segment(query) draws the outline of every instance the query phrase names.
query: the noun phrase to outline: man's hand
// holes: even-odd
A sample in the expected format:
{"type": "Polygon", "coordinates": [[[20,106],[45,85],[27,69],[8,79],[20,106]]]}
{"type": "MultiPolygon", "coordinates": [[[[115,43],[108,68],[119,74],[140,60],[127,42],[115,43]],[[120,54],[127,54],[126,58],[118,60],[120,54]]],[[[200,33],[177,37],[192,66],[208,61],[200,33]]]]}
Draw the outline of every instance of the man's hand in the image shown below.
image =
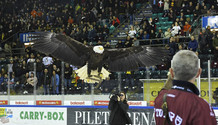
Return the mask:
{"type": "Polygon", "coordinates": [[[120,97],[118,96],[117,95],[117,100],[120,101],[120,97]]]}
{"type": "Polygon", "coordinates": [[[218,50],[218,46],[217,45],[216,50],[218,50]]]}

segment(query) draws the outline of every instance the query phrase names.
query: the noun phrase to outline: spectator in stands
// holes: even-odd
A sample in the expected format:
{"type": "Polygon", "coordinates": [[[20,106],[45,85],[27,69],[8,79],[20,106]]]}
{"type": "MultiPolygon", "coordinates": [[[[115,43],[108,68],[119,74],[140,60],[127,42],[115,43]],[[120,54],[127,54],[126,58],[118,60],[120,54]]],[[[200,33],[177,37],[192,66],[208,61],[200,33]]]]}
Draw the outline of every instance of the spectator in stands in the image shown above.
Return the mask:
{"type": "Polygon", "coordinates": [[[1,69],[1,73],[2,75],[7,74],[7,72],[3,66],[1,69]]]}
{"type": "Polygon", "coordinates": [[[198,5],[197,4],[194,10],[193,9],[193,13],[194,17],[193,20],[196,20],[197,19],[200,14],[201,16],[201,12],[198,5]]]}
{"type": "Polygon", "coordinates": [[[20,85],[23,86],[24,91],[23,94],[28,94],[28,93],[29,89],[28,91],[29,87],[28,89],[29,86],[27,82],[27,80],[29,77],[29,73],[28,72],[26,73],[22,76],[20,85]]]}
{"type": "Polygon", "coordinates": [[[214,58],[216,62],[218,59],[218,34],[217,32],[213,39],[213,45],[214,51],[213,49],[214,53],[214,58]]]}
{"type": "MultiPolygon", "coordinates": [[[[156,37],[155,32],[152,28],[150,31],[151,31],[149,35],[150,39],[155,39],[156,37]]],[[[150,42],[151,44],[155,44],[156,42],[156,40],[151,40],[150,42]]]]}
{"type": "Polygon", "coordinates": [[[59,94],[59,86],[60,80],[59,75],[55,72],[57,71],[53,70],[51,79],[52,87],[52,94],[59,94]]]}
{"type": "Polygon", "coordinates": [[[164,4],[163,0],[159,0],[158,3],[158,11],[161,12],[162,12],[164,8],[164,4]]]}
{"type": "Polygon", "coordinates": [[[134,72],[128,71],[126,71],[125,78],[126,78],[125,81],[125,87],[123,87],[127,89],[132,87],[133,85],[134,87],[134,72]]]}
{"type": "Polygon", "coordinates": [[[0,95],[4,93],[5,90],[6,92],[6,84],[4,84],[4,77],[2,73],[0,73],[0,95]]]}
{"type": "Polygon", "coordinates": [[[136,10],[134,1],[131,1],[129,5],[126,6],[129,7],[128,10],[129,17],[130,21],[130,25],[133,25],[134,16],[135,10],[136,10]]]}
{"type": "Polygon", "coordinates": [[[135,36],[136,38],[136,31],[133,26],[132,24],[130,27],[130,31],[128,33],[128,37],[129,35],[132,40],[135,36]]]}
{"type": "Polygon", "coordinates": [[[210,9],[211,14],[216,14],[218,12],[217,9],[217,7],[216,9],[214,4],[210,4],[212,5],[210,9]]]}
{"type": "Polygon", "coordinates": [[[69,24],[73,24],[73,20],[71,16],[69,16],[68,21],[69,24]]]}
{"type": "Polygon", "coordinates": [[[166,40],[168,45],[169,44],[170,38],[172,35],[169,27],[166,32],[165,30],[164,36],[165,40],[164,38],[163,43],[164,45],[166,42],[166,40]]]}
{"type": "Polygon", "coordinates": [[[187,14],[184,15],[188,15],[192,14],[195,7],[193,5],[192,1],[190,1],[188,6],[187,9],[187,14]]]}
{"type": "Polygon", "coordinates": [[[115,28],[116,27],[120,24],[120,20],[115,16],[113,16],[113,19],[112,24],[115,28]]]}
{"type": "Polygon", "coordinates": [[[47,68],[50,75],[51,73],[52,75],[52,67],[53,61],[52,57],[49,56],[49,55],[45,55],[47,56],[43,57],[42,62],[44,66],[44,68],[47,68]]]}
{"type": "Polygon", "coordinates": [[[186,37],[187,36],[191,33],[191,25],[186,21],[184,26],[183,27],[183,31],[186,37]]]}
{"type": "Polygon", "coordinates": [[[164,35],[161,29],[159,29],[158,34],[157,32],[156,38],[163,38],[164,36],[164,35]]]}
{"type": "Polygon", "coordinates": [[[115,47],[116,48],[124,48],[124,45],[120,39],[115,47]]]}
{"type": "Polygon", "coordinates": [[[56,71],[56,75],[57,73],[60,77],[61,73],[61,67],[60,66],[58,67],[57,65],[53,64],[52,67],[52,71],[56,71]]]}
{"type": "Polygon", "coordinates": [[[164,13],[168,13],[169,11],[169,0],[164,0],[164,13]]]}
{"type": "Polygon", "coordinates": [[[172,37],[171,36],[169,46],[170,54],[171,56],[175,55],[176,52],[178,47],[177,46],[176,41],[175,43],[175,39],[176,38],[172,37]]]}
{"type": "Polygon", "coordinates": [[[106,45],[105,43],[104,48],[106,48],[110,49],[111,48],[110,43],[111,42],[106,42],[106,45]]]}
{"type": "Polygon", "coordinates": [[[42,84],[41,85],[42,78],[41,80],[43,73],[43,65],[40,59],[41,58],[36,58],[36,76],[38,80],[37,88],[38,86],[39,88],[42,84]]]}
{"type": "Polygon", "coordinates": [[[181,27],[179,26],[177,22],[175,22],[175,26],[171,29],[172,36],[176,36],[180,34],[181,27]]]}
{"type": "Polygon", "coordinates": [[[212,37],[213,39],[213,33],[211,31],[210,26],[207,26],[206,30],[207,38],[206,38],[208,42],[209,48],[212,49],[213,49],[213,42],[212,37]]]}
{"type": "Polygon", "coordinates": [[[198,47],[198,43],[196,39],[195,40],[194,36],[191,36],[191,39],[188,44],[188,49],[192,51],[196,52],[198,47]]]}
{"type": "Polygon", "coordinates": [[[65,92],[67,95],[67,93],[69,89],[69,88],[73,87],[71,85],[71,79],[72,69],[68,63],[65,63],[64,74],[64,81],[65,85],[64,83],[65,88],[65,92]]]}
{"type": "Polygon", "coordinates": [[[143,38],[142,37],[143,40],[151,38],[150,37],[150,36],[147,31],[144,31],[143,38]]]}
{"type": "Polygon", "coordinates": [[[170,9],[170,11],[168,15],[169,21],[175,21],[176,17],[176,15],[172,9],[170,9]]]}
{"type": "Polygon", "coordinates": [[[23,74],[25,74],[27,71],[27,64],[25,60],[23,60],[20,64],[21,66],[21,70],[19,71],[23,74]]]}
{"type": "Polygon", "coordinates": [[[109,30],[107,25],[105,24],[102,30],[103,38],[107,38],[108,34],[109,34],[109,30]]]}
{"type": "MultiPolygon", "coordinates": [[[[160,28],[159,31],[156,35],[156,38],[164,38],[164,34],[160,28]]],[[[157,43],[162,43],[162,40],[157,40],[157,43]]]]}
{"type": "Polygon", "coordinates": [[[91,25],[89,26],[88,35],[88,42],[94,42],[96,39],[97,34],[95,29],[94,29],[93,25],[91,25]]]}
{"type": "Polygon", "coordinates": [[[144,32],[141,28],[137,34],[137,39],[144,39],[143,34],[144,36],[144,32]]]}
{"type": "Polygon", "coordinates": [[[133,43],[133,42],[130,36],[127,36],[124,47],[132,47],[133,43]]]}
{"type": "Polygon", "coordinates": [[[203,27],[202,32],[200,32],[198,40],[199,42],[200,47],[200,51],[203,53],[205,53],[205,49],[208,48],[208,44],[207,37],[206,29],[204,28],[203,27]]]}
{"type": "Polygon", "coordinates": [[[4,46],[4,51],[11,54],[12,53],[12,49],[10,44],[9,43],[5,43],[4,46]]]}
{"type": "Polygon", "coordinates": [[[44,95],[46,95],[50,93],[51,81],[51,77],[48,72],[48,69],[45,68],[43,73],[42,82],[44,90],[44,95]]]}
{"type": "Polygon", "coordinates": [[[36,60],[35,61],[35,57],[33,53],[32,54],[31,52],[30,57],[27,61],[27,68],[29,72],[34,71],[34,64],[36,60]]]}
{"type": "Polygon", "coordinates": [[[202,7],[204,8],[201,9],[201,13],[204,14],[208,13],[207,12],[207,6],[206,5],[202,7]]]}
{"type": "Polygon", "coordinates": [[[29,94],[29,92],[33,92],[33,89],[35,85],[36,87],[38,80],[36,76],[35,76],[33,72],[31,72],[29,78],[28,77],[26,87],[28,88],[26,88],[28,92],[29,94]]]}
{"type": "Polygon", "coordinates": [[[8,65],[8,69],[7,69],[9,73],[9,78],[11,78],[14,71],[14,63],[13,58],[11,58],[9,64],[8,65]]]}
{"type": "MultiPolygon", "coordinates": [[[[17,81],[17,79],[16,79],[14,74],[11,75],[13,76],[11,76],[9,84],[10,84],[10,89],[13,90],[15,89],[15,85],[17,81]]],[[[8,88],[8,85],[7,86],[8,88]]]]}

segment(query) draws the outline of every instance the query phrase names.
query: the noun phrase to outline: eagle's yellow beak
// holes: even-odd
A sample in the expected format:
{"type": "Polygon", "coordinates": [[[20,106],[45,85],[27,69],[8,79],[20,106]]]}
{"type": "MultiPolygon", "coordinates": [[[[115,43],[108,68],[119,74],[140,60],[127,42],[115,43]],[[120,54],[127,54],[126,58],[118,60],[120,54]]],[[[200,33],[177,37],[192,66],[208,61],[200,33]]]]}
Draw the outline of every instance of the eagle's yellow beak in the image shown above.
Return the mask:
{"type": "Polygon", "coordinates": [[[103,50],[103,47],[99,47],[100,50],[103,50]]]}

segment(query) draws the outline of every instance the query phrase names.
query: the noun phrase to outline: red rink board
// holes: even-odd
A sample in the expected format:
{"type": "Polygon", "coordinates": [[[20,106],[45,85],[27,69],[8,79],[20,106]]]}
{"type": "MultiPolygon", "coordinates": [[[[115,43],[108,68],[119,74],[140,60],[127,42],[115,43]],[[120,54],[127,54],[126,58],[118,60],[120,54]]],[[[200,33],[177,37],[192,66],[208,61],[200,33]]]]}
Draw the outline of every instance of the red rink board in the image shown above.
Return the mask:
{"type": "Polygon", "coordinates": [[[62,105],[62,102],[59,100],[37,100],[36,103],[36,105],[62,105]]]}

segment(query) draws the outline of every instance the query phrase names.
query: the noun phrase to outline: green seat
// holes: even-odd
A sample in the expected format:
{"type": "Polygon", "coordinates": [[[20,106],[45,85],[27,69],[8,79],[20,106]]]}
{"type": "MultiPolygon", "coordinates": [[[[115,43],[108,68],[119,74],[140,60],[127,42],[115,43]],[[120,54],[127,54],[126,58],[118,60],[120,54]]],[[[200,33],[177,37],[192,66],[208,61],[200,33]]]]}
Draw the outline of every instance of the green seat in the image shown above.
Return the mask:
{"type": "Polygon", "coordinates": [[[168,28],[171,28],[169,26],[165,26],[164,29],[166,32],[168,28]]]}
{"type": "Polygon", "coordinates": [[[168,17],[164,17],[163,20],[163,21],[167,22],[168,21],[168,17]]]}
{"type": "Polygon", "coordinates": [[[157,27],[156,28],[156,32],[160,31],[158,30],[163,28],[161,26],[157,27]]]}
{"type": "Polygon", "coordinates": [[[167,22],[163,21],[161,23],[162,26],[166,26],[167,24],[167,22]]]}
{"type": "Polygon", "coordinates": [[[163,15],[163,13],[158,13],[158,17],[162,17],[163,15]]]}
{"type": "Polygon", "coordinates": [[[139,9],[141,6],[141,4],[139,3],[137,4],[136,5],[136,9],[139,9]]]}
{"type": "Polygon", "coordinates": [[[172,21],[168,21],[167,23],[167,27],[168,25],[169,27],[172,26],[173,22],[172,21]]]}
{"type": "Polygon", "coordinates": [[[161,24],[162,23],[158,22],[156,24],[157,27],[161,26],[161,24]]]}
{"type": "Polygon", "coordinates": [[[159,14],[156,13],[152,14],[152,17],[157,17],[158,15],[159,14]]]}

